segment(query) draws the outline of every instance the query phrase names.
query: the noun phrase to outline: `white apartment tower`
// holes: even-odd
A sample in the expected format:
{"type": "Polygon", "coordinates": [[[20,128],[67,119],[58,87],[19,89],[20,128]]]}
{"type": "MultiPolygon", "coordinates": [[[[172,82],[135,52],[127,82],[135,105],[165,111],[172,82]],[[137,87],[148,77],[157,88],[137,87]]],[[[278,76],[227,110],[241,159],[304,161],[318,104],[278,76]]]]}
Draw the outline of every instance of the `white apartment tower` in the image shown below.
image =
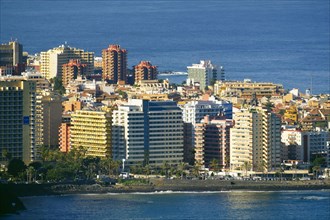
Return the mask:
{"type": "Polygon", "coordinates": [[[112,143],[113,149],[113,158],[116,160],[125,160],[125,165],[135,165],[140,163],[154,165],[162,165],[165,161],[169,164],[179,164],[183,159],[183,130],[182,111],[176,104],[174,101],[150,101],[146,100],[132,99],[127,104],[119,106],[118,109],[113,111],[112,143]]]}

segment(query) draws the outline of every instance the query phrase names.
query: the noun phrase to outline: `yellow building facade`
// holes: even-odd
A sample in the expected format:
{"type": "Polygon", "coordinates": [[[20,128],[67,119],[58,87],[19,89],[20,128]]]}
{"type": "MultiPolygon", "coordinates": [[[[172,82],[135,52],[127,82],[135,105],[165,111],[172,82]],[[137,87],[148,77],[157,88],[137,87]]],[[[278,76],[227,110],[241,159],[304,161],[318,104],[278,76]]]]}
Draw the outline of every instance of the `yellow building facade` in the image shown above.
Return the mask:
{"type": "Polygon", "coordinates": [[[90,110],[81,110],[71,114],[71,148],[79,148],[81,147],[86,150],[86,156],[94,156],[104,158],[112,155],[111,150],[111,112],[100,111],[90,110]]]}

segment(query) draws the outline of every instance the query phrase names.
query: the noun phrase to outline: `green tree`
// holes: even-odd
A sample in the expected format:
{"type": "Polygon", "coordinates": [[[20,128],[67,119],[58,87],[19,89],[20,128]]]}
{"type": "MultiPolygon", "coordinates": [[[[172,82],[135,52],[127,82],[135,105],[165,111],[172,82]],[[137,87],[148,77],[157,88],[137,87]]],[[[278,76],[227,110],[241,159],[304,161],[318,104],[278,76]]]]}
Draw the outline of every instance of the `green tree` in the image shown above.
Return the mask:
{"type": "Polygon", "coordinates": [[[326,161],[325,157],[317,156],[313,159],[312,164],[313,166],[317,166],[324,167],[326,165],[326,161]]]}
{"type": "Polygon", "coordinates": [[[13,159],[9,162],[8,166],[8,170],[7,172],[11,175],[15,177],[18,177],[20,173],[24,172],[26,168],[26,166],[22,160],[18,159],[13,159]]]}
{"type": "Polygon", "coordinates": [[[192,174],[197,177],[199,177],[199,172],[201,168],[201,164],[197,163],[196,162],[192,169],[192,174]]]}
{"type": "Polygon", "coordinates": [[[58,77],[54,77],[52,81],[53,81],[54,85],[53,89],[61,94],[64,94],[65,93],[65,89],[62,83],[62,79],[58,77]]]}
{"type": "Polygon", "coordinates": [[[123,91],[121,91],[120,89],[119,94],[122,98],[123,99],[127,99],[128,97],[127,93],[123,91]]]}
{"type": "Polygon", "coordinates": [[[5,160],[10,161],[12,158],[12,154],[7,150],[9,149],[2,149],[2,158],[7,159],[5,160]]]}
{"type": "Polygon", "coordinates": [[[82,162],[82,166],[84,173],[85,177],[89,180],[93,179],[93,178],[96,174],[99,169],[100,159],[99,157],[95,157],[89,156],[85,158],[84,158],[82,162]]]}
{"type": "Polygon", "coordinates": [[[164,162],[163,163],[161,169],[162,176],[163,175],[165,175],[166,178],[168,178],[169,170],[170,167],[167,161],[166,161],[164,162]]]}
{"type": "Polygon", "coordinates": [[[274,107],[274,105],[271,101],[270,103],[270,96],[269,98],[268,96],[267,101],[264,105],[264,106],[267,110],[268,111],[270,112],[270,110],[271,112],[274,107]]]}

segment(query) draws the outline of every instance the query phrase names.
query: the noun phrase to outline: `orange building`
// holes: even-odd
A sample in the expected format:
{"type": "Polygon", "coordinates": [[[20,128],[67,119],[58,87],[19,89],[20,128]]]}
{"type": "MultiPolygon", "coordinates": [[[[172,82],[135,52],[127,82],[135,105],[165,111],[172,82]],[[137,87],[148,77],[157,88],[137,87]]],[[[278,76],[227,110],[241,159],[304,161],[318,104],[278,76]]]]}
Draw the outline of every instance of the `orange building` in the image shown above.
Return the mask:
{"type": "Polygon", "coordinates": [[[153,80],[157,78],[157,68],[156,66],[152,66],[150,62],[148,61],[141,61],[139,64],[134,67],[135,73],[134,71],[135,79],[135,84],[141,84],[139,83],[143,80],[153,80]]]}
{"type": "Polygon", "coordinates": [[[106,49],[102,50],[102,78],[109,81],[113,84],[122,83],[126,83],[127,81],[127,53],[126,49],[121,49],[119,45],[108,45],[110,46],[106,49]]]}
{"type": "Polygon", "coordinates": [[[73,112],[77,110],[81,110],[82,108],[82,102],[80,101],[66,101],[62,103],[62,108],[63,112],[73,112]]]}
{"type": "Polygon", "coordinates": [[[70,151],[71,146],[70,141],[70,129],[71,125],[72,124],[63,122],[60,126],[59,129],[59,148],[61,152],[66,152],[70,151]]]}
{"type": "Polygon", "coordinates": [[[67,86],[71,80],[76,79],[78,75],[84,75],[86,71],[87,64],[82,64],[80,60],[78,59],[71,59],[67,64],[63,64],[62,67],[62,82],[63,86],[67,86]]]}

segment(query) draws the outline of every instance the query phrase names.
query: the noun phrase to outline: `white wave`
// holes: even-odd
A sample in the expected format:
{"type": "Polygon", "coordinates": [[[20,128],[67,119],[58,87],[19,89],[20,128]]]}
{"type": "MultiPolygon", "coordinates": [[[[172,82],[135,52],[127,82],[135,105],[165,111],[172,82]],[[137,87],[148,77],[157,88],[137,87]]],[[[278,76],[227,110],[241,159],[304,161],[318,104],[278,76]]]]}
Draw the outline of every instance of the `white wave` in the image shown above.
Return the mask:
{"type": "Polygon", "coordinates": [[[300,199],[307,200],[321,200],[328,199],[328,197],[314,196],[305,196],[307,197],[303,197],[300,199]]]}

